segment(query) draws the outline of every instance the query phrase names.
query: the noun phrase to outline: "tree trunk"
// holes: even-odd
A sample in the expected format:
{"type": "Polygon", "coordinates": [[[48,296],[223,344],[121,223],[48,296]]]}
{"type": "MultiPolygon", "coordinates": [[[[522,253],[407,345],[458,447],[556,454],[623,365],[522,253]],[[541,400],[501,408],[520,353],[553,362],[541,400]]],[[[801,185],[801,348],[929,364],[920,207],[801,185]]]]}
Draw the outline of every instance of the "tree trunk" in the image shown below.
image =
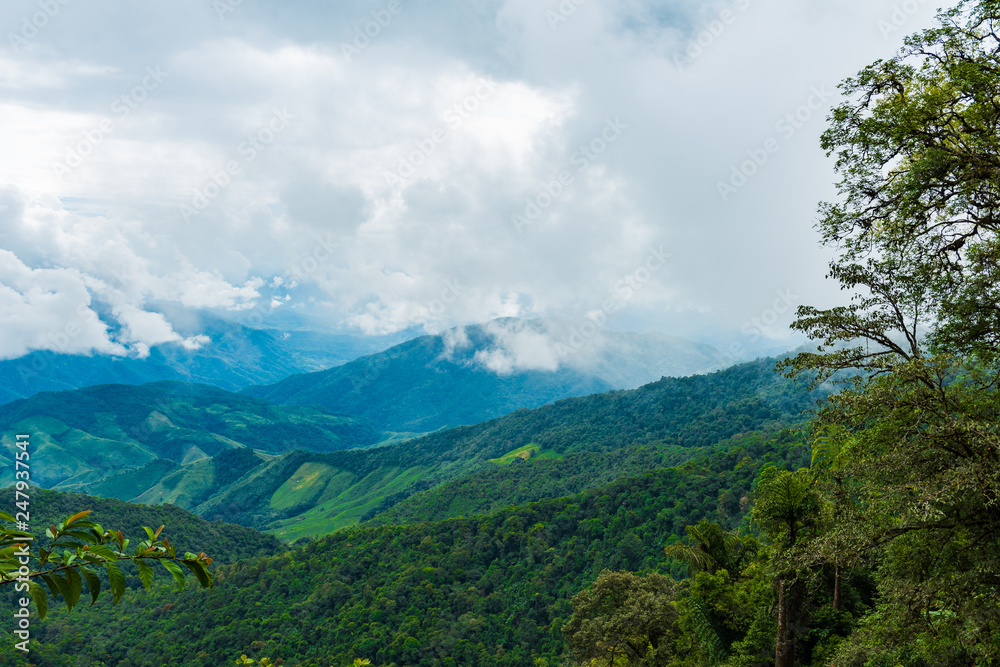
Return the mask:
{"type": "Polygon", "coordinates": [[[788,592],[786,583],[783,578],[779,578],[777,583],[778,589],[777,614],[777,629],[775,667],[794,667],[794,646],[791,634],[791,603],[792,597],[788,592]]]}
{"type": "Polygon", "coordinates": [[[842,606],[841,595],[842,582],[841,573],[841,569],[839,565],[839,560],[835,564],[835,575],[833,599],[833,609],[836,611],[840,611],[842,606]]]}

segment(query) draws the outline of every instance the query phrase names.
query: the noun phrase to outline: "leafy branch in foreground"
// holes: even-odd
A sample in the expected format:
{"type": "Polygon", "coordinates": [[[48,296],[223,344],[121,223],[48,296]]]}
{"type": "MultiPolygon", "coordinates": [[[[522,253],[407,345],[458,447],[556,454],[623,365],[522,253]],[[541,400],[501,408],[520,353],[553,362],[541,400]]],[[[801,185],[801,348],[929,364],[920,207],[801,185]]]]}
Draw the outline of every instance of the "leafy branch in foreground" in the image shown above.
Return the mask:
{"type": "MultiPolygon", "coordinates": [[[[155,573],[151,562],[157,562],[171,574],[180,590],[185,587],[185,574],[182,566],[190,570],[203,588],[213,588],[214,582],[208,567],[213,560],[203,552],[198,554],[188,552],[178,558],[175,547],[166,538],[160,539],[163,526],[155,530],[144,526],[148,538],[140,541],[128,552],[132,541],[125,538],[121,531],[105,530],[100,524],[84,519],[92,511],[86,509],[45,530],[50,541],[47,546],[35,545],[35,539],[30,533],[9,528],[0,528],[0,587],[13,583],[17,592],[28,592],[34,601],[40,618],[45,619],[48,607],[48,595],[37,579],[44,581],[54,599],[63,598],[69,611],[79,602],[84,580],[95,604],[103,586],[97,571],[106,570],[115,604],[120,601],[126,589],[126,580],[119,563],[132,560],[137,570],[137,576],[148,591],[155,573]]],[[[0,512],[0,520],[14,522],[16,518],[5,512],[0,512]]]]}

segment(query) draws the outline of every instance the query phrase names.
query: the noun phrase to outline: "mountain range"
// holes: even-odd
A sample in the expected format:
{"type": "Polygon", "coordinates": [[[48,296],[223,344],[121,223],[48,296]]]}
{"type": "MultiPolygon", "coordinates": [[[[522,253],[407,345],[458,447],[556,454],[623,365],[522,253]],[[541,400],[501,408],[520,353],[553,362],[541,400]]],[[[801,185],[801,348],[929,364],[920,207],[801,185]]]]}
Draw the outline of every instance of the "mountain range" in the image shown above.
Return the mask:
{"type": "Polygon", "coordinates": [[[103,384],[138,384],[168,380],[211,384],[233,392],[254,384],[274,383],[293,374],[327,369],[384,349],[401,341],[403,335],[369,337],[361,335],[253,328],[200,313],[179,332],[203,337],[204,343],[194,350],[175,343],[152,346],[145,357],[117,357],[102,355],[74,355],[43,351],[35,351],[23,357],[0,361],[0,404],[29,397],[41,391],[59,391],[103,384]]]}
{"type": "Polygon", "coordinates": [[[385,435],[365,420],[312,407],[270,405],[262,400],[201,385],[156,383],[141,386],[107,385],[66,392],[48,393],[0,406],[0,423],[7,451],[0,462],[11,463],[13,433],[29,432],[35,448],[33,478],[44,486],[148,503],[171,502],[211,520],[220,519],[269,531],[286,541],[323,534],[390,510],[409,517],[416,507],[442,504],[434,498],[450,498],[433,516],[441,518],[576,492],[631,472],[677,464],[734,435],[760,430],[773,430],[797,423],[818,395],[773,373],[773,360],[762,360],[702,376],[663,379],[634,390],[621,390],[558,401],[535,409],[523,409],[496,419],[393,444],[379,440],[385,435]]]}
{"type": "Polygon", "coordinates": [[[272,385],[245,388],[242,393],[285,405],[314,405],[333,412],[362,417],[386,432],[425,433],[447,427],[472,424],[492,419],[522,408],[532,408],[565,398],[641,386],[664,377],[688,376],[718,367],[724,356],[710,346],[667,335],[598,331],[555,320],[520,320],[508,318],[481,325],[461,327],[433,336],[423,336],[325,371],[292,376],[272,385]]]}

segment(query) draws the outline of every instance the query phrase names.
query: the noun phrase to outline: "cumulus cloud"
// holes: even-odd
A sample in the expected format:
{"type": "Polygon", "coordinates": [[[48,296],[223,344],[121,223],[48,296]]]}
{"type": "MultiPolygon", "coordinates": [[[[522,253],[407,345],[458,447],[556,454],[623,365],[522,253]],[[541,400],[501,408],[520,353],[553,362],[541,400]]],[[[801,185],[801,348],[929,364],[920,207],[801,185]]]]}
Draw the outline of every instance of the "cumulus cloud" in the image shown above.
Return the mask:
{"type": "Polygon", "coordinates": [[[559,369],[561,360],[560,355],[547,327],[538,327],[529,321],[491,321],[485,328],[492,338],[492,343],[489,348],[477,351],[473,361],[500,375],[505,375],[528,370],[554,371],[559,369]]]}
{"type": "Polygon", "coordinates": [[[81,215],[65,208],[58,200],[44,196],[32,199],[13,187],[0,188],[0,218],[4,222],[0,253],[0,317],[5,323],[4,337],[0,337],[0,358],[16,358],[36,349],[68,354],[101,354],[145,357],[151,346],[175,342],[192,351],[211,342],[206,335],[180,336],[162,313],[146,309],[148,302],[171,301],[187,307],[239,310],[252,306],[260,295],[257,289],[263,285],[261,278],[252,278],[239,285],[231,284],[216,273],[196,270],[176,251],[165,256],[145,255],[158,242],[139,225],[115,225],[107,218],[81,215]]]}
{"type": "MultiPolygon", "coordinates": [[[[108,303],[114,321],[86,320],[70,345],[102,353],[140,352],[159,339],[190,346],[150,304],[161,302],[268,317],[293,310],[317,325],[383,333],[420,325],[429,331],[505,316],[547,316],[575,322],[605,312],[609,326],[701,336],[740,331],[772,307],[775,292],[794,293],[801,302],[822,305],[842,298],[824,279],[829,253],[818,249],[812,227],[817,201],[834,197],[832,167],[817,146],[836,83],[877,58],[891,55],[902,34],[928,25],[933,9],[927,2],[887,35],[883,23],[893,15],[894,0],[750,3],[743,0],[591,0],[579,5],[520,0],[411,4],[351,59],[342,48],[370,18],[371,3],[297,0],[275,9],[243,2],[222,20],[201,1],[184,0],[138,9],[98,0],[66,6],[16,54],[0,56],[6,153],[18,158],[0,163],[0,200],[0,244],[30,276],[20,287],[4,282],[4,307],[26,322],[3,354],[54,344],[46,335],[72,321],[76,303],[108,303]],[[780,148],[741,181],[737,172],[772,137],[780,148]],[[654,271],[644,268],[660,247],[671,257],[654,271]],[[67,173],[52,168],[72,153],[81,158],[67,173]],[[54,280],[67,302],[46,299],[54,280]],[[617,297],[622,307],[608,314],[603,305],[617,297]]],[[[562,363],[552,347],[527,330],[509,334],[479,361],[501,371],[562,363]]],[[[8,25],[19,25],[33,4],[13,1],[0,10],[8,25]]],[[[793,316],[791,306],[771,326],[775,333],[793,316]]]]}

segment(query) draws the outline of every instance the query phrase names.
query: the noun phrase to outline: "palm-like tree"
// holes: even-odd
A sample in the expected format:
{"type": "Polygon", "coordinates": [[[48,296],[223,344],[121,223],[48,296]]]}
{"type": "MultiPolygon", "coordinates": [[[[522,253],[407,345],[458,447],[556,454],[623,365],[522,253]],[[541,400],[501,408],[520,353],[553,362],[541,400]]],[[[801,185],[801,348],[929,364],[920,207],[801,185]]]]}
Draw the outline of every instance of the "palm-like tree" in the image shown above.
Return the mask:
{"type": "Polygon", "coordinates": [[[738,534],[726,531],[718,524],[702,519],[697,525],[685,527],[688,537],[687,543],[678,543],[665,547],[665,555],[687,563],[691,575],[700,570],[715,573],[722,568],[734,576],[745,566],[756,550],[756,541],[751,538],[741,538],[738,534]]]}

